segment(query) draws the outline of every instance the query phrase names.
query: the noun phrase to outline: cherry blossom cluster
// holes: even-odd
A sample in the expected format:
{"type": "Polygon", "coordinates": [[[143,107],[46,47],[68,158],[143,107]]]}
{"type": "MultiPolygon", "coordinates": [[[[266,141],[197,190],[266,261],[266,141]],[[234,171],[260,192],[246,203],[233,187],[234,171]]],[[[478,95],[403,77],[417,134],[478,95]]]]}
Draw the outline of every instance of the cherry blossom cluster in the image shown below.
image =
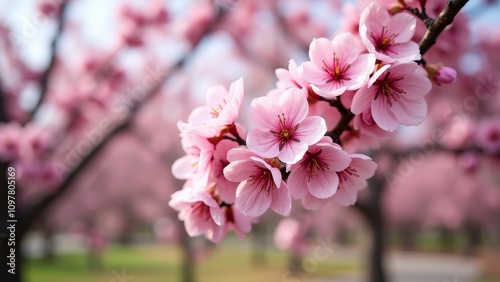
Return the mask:
{"type": "Polygon", "coordinates": [[[251,229],[251,222],[270,209],[283,216],[289,216],[292,206],[292,199],[300,200],[306,209],[317,210],[330,200],[342,206],[355,205],[358,191],[367,186],[366,180],[374,175],[377,165],[366,155],[353,153],[366,145],[375,143],[386,137],[400,125],[412,126],[420,124],[426,118],[427,106],[424,96],[431,90],[432,84],[425,70],[417,64],[421,57],[418,44],[412,40],[416,26],[415,16],[405,12],[392,14],[381,5],[374,3],[365,8],[360,17],[358,33],[338,33],[333,39],[315,38],[309,46],[309,60],[299,65],[292,59],[287,69],[276,69],[277,87],[265,95],[252,100],[249,111],[254,128],[248,129],[237,121],[244,95],[244,84],[242,79],[233,82],[230,87],[216,86],[206,91],[206,104],[193,110],[187,121],[178,123],[183,148],[186,154],[175,162],[172,168],[175,177],[186,180],[183,189],[173,194],[169,205],[179,212],[179,219],[184,221],[189,236],[203,235],[216,243],[232,229],[241,237],[251,229]],[[350,146],[357,140],[361,145],[350,146]]]}

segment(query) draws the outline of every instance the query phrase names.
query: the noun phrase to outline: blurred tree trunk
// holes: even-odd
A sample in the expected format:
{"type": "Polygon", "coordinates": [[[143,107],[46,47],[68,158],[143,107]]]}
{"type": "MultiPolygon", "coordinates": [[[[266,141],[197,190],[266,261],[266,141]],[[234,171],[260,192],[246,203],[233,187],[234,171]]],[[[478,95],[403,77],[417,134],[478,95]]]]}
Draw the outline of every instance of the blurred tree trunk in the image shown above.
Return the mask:
{"type": "Polygon", "coordinates": [[[468,222],[465,226],[465,233],[466,237],[464,249],[464,254],[468,256],[472,256],[477,248],[478,247],[479,247],[482,242],[482,231],[479,225],[476,224],[472,222],[468,222]]]}
{"type": "Polygon", "coordinates": [[[442,226],[439,230],[439,237],[440,245],[442,249],[442,251],[447,252],[452,252],[454,249],[455,244],[455,240],[453,232],[449,228],[442,226]]]}
{"type": "Polygon", "coordinates": [[[266,222],[262,221],[255,224],[252,228],[252,232],[251,236],[252,240],[252,262],[254,266],[261,266],[266,264],[266,251],[267,247],[266,228],[266,222]]]}
{"type": "Polygon", "coordinates": [[[372,239],[371,243],[371,247],[368,259],[368,282],[388,282],[385,266],[385,239],[386,235],[385,230],[385,225],[382,207],[382,198],[385,182],[383,178],[376,175],[369,182],[369,186],[366,191],[369,195],[365,198],[358,199],[356,206],[367,222],[371,230],[371,235],[372,239]]]}
{"type": "Polygon", "coordinates": [[[179,229],[181,233],[181,245],[183,257],[182,261],[181,270],[181,282],[195,282],[195,264],[192,243],[191,239],[186,232],[183,222],[179,220],[178,222],[179,226],[179,229]]]}
{"type": "Polygon", "coordinates": [[[412,224],[403,224],[399,229],[399,231],[400,243],[403,250],[408,251],[413,251],[415,250],[416,242],[416,234],[417,236],[416,229],[412,224]]]}

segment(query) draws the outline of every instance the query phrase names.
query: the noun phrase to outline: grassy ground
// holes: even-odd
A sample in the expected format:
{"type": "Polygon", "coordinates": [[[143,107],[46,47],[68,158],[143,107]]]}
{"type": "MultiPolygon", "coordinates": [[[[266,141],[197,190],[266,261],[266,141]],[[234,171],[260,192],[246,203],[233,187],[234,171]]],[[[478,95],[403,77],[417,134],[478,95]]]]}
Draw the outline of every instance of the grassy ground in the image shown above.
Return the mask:
{"type": "MultiPolygon", "coordinates": [[[[103,266],[101,270],[93,271],[88,268],[87,257],[83,254],[72,254],[60,255],[51,262],[36,260],[29,261],[26,266],[26,282],[149,282],[180,281],[179,273],[181,257],[181,253],[178,248],[170,246],[150,246],[125,248],[114,247],[107,250],[102,259],[103,266]]],[[[196,272],[197,282],[228,282],[285,281],[288,259],[286,254],[276,251],[270,251],[265,255],[266,261],[259,266],[252,263],[250,248],[244,247],[222,246],[215,249],[198,262],[196,272]]],[[[353,262],[346,261],[340,262],[325,261],[317,263],[317,268],[313,270],[314,264],[309,268],[312,272],[304,274],[301,278],[328,277],[358,270],[360,266],[353,262]]],[[[291,279],[287,281],[297,281],[291,279]]]]}

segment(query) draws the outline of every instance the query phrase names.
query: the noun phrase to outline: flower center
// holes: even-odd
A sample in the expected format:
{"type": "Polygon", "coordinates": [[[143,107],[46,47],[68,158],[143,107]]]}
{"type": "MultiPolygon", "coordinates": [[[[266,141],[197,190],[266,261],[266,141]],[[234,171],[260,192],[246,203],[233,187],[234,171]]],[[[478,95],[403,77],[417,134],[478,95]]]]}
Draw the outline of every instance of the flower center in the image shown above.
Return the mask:
{"type": "Polygon", "coordinates": [[[290,140],[295,142],[299,142],[301,141],[293,136],[299,125],[299,124],[296,125],[292,127],[287,124],[286,116],[285,118],[284,113],[280,114],[282,115],[278,115],[279,123],[279,133],[278,131],[270,130],[270,132],[276,136],[279,140],[280,142],[279,147],[279,151],[281,151],[286,143],[290,140]]]}
{"type": "Polygon", "coordinates": [[[211,111],[210,113],[212,116],[212,118],[216,118],[218,117],[220,113],[224,108],[227,103],[228,102],[224,99],[222,100],[223,104],[222,105],[220,104],[215,107],[211,107],[211,111]]]}
{"type": "Polygon", "coordinates": [[[406,92],[397,86],[397,82],[403,80],[404,78],[403,76],[395,77],[390,77],[390,72],[387,72],[382,80],[378,80],[373,84],[378,86],[378,88],[374,100],[375,100],[381,95],[386,97],[386,100],[390,107],[393,105],[391,99],[391,97],[395,103],[401,98],[401,94],[406,94],[406,92]]]}
{"type": "Polygon", "coordinates": [[[496,131],[491,131],[488,135],[488,139],[492,142],[496,142],[500,141],[500,132],[496,131]]]}
{"type": "Polygon", "coordinates": [[[306,152],[306,156],[304,160],[300,163],[300,167],[305,167],[308,178],[308,182],[309,182],[317,175],[320,170],[323,172],[326,170],[329,170],[329,165],[320,158],[319,157],[319,156],[322,152],[322,148],[315,153],[312,153],[308,151],[306,152]]]}
{"type": "Polygon", "coordinates": [[[398,34],[392,33],[393,34],[388,34],[388,30],[387,26],[383,26],[382,29],[380,36],[376,36],[373,32],[370,32],[369,36],[371,37],[372,41],[374,44],[377,51],[380,52],[387,54],[389,52],[396,54],[398,53],[391,50],[390,51],[390,47],[396,46],[400,44],[395,44],[394,41],[398,34]]]}
{"type": "Polygon", "coordinates": [[[349,167],[344,170],[338,173],[340,183],[344,182],[345,181],[349,178],[353,176],[358,177],[360,177],[358,173],[357,175],[357,170],[350,167],[349,167]]]}
{"type": "Polygon", "coordinates": [[[199,218],[204,218],[205,221],[208,221],[210,218],[211,217],[209,208],[206,204],[201,201],[200,201],[192,204],[191,203],[192,212],[190,213],[195,214],[197,214],[199,218]]]}
{"type": "Polygon", "coordinates": [[[260,191],[266,191],[268,196],[272,189],[274,189],[276,186],[274,182],[272,174],[267,168],[263,168],[259,166],[255,165],[254,165],[259,171],[255,174],[250,176],[248,182],[250,186],[254,186],[255,185],[260,188],[260,191]]]}
{"type": "Polygon", "coordinates": [[[340,62],[340,58],[336,56],[335,51],[333,54],[333,61],[330,67],[324,60],[322,61],[323,65],[322,68],[323,70],[331,75],[331,77],[325,80],[325,83],[329,83],[333,81],[336,81],[341,84],[346,80],[351,80],[351,78],[350,78],[345,75],[347,71],[350,67],[350,64],[348,64],[342,65],[340,62]]]}

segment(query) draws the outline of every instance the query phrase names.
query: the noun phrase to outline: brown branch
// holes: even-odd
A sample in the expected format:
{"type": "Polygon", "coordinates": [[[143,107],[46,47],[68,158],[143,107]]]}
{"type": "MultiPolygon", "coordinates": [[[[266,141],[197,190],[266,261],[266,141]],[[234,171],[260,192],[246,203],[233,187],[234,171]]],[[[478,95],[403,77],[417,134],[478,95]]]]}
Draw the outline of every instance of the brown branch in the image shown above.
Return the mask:
{"type": "MultiPolygon", "coordinates": [[[[452,23],[455,17],[459,12],[465,5],[469,0],[449,0],[446,5],[437,18],[433,19],[428,17],[423,19],[425,24],[426,22],[427,30],[419,44],[420,50],[421,55],[423,55],[435,44],[437,39],[440,34],[446,27],[452,23]]],[[[420,18],[426,16],[424,8],[421,12],[417,13],[416,16],[420,18]]],[[[412,12],[415,14],[415,12],[410,10],[412,12]]]]}
{"type": "Polygon", "coordinates": [[[66,23],[66,13],[68,2],[67,0],[63,0],[59,8],[59,15],[57,21],[58,23],[57,28],[51,43],[51,47],[50,60],[48,65],[42,75],[40,81],[40,90],[41,88],[40,96],[34,107],[29,114],[25,122],[31,121],[38,110],[42,104],[46,96],[49,89],[49,82],[54,68],[56,64],[57,58],[57,52],[60,40],[64,31],[66,23]]]}
{"type": "Polygon", "coordinates": [[[326,100],[320,99],[323,101],[328,101],[330,105],[331,106],[337,108],[341,115],[341,119],[340,120],[333,130],[329,131],[324,135],[326,136],[330,136],[334,142],[340,145],[341,145],[341,142],[340,137],[342,133],[350,128],[349,124],[351,121],[355,116],[349,109],[345,108],[340,99],[332,100],[326,100]]]}

